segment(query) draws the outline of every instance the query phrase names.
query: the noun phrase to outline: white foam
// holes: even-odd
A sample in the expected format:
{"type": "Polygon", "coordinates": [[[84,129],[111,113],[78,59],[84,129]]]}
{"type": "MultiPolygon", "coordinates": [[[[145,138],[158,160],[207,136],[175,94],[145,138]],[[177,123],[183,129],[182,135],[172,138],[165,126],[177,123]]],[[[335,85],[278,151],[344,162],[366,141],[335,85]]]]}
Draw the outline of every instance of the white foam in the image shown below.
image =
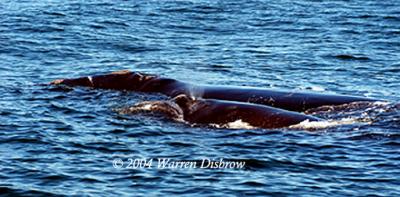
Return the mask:
{"type": "Polygon", "coordinates": [[[236,129],[252,129],[256,127],[254,127],[248,123],[246,122],[244,122],[240,119],[239,119],[237,120],[236,121],[227,123],[227,127],[229,128],[236,129]]]}
{"type": "Polygon", "coordinates": [[[325,91],[325,88],[324,88],[320,86],[313,86],[312,85],[311,90],[321,92],[325,91]]]}
{"type": "Polygon", "coordinates": [[[140,107],[140,109],[150,111],[152,110],[153,104],[149,103],[151,104],[146,104],[140,107]]]}
{"type": "Polygon", "coordinates": [[[334,120],[316,121],[309,121],[308,119],[299,123],[299,124],[294,125],[288,127],[290,128],[295,129],[323,129],[331,127],[333,127],[341,125],[345,125],[354,124],[358,122],[356,119],[352,118],[344,118],[340,120],[334,120]]]}
{"type": "Polygon", "coordinates": [[[373,102],[373,105],[380,106],[386,106],[390,104],[390,102],[384,101],[377,101],[373,102]]]}
{"type": "Polygon", "coordinates": [[[251,125],[247,122],[245,122],[240,119],[238,119],[238,120],[221,125],[215,124],[210,124],[213,126],[217,128],[221,128],[236,129],[253,129],[257,128],[251,125]]]}

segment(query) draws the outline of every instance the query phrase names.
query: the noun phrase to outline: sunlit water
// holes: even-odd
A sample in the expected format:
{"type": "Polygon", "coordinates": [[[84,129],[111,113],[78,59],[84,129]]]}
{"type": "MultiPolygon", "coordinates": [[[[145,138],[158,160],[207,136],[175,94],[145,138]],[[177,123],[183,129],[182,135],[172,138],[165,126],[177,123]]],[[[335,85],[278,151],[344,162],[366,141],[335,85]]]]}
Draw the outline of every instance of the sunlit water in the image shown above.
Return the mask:
{"type": "Polygon", "coordinates": [[[144,1],[57,1],[53,0],[21,1],[2,0],[0,7],[0,193],[12,196],[25,194],[38,195],[142,195],[151,196],[165,194],[219,195],[305,195],[328,196],[359,195],[400,196],[400,132],[399,94],[400,81],[400,1],[300,1],[252,1],[248,0],[228,1],[144,1]],[[72,89],[39,85],[58,78],[104,73],[121,69],[137,70],[200,84],[253,86],[264,88],[289,89],[364,96],[387,100],[388,104],[345,108],[310,113],[336,122],[327,127],[313,128],[291,128],[274,130],[254,129],[228,129],[209,126],[195,126],[169,120],[161,116],[118,114],[114,109],[143,101],[167,99],[159,95],[78,88],[72,89]],[[149,159],[163,157],[180,160],[200,161],[204,158],[247,161],[244,169],[159,169],[155,168],[117,169],[113,167],[113,159],[145,158],[149,159]]]}

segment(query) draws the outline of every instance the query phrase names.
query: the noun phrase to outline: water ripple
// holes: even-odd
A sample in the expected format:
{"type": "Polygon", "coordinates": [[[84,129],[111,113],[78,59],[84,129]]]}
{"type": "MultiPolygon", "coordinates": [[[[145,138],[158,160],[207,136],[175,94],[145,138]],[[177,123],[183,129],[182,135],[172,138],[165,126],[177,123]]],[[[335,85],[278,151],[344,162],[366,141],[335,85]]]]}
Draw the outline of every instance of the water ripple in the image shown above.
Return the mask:
{"type": "Polygon", "coordinates": [[[77,0],[73,1],[3,1],[0,5],[0,150],[0,194],[7,196],[82,196],[119,196],[142,195],[156,196],[168,194],[225,195],[306,196],[312,194],[319,196],[399,196],[399,157],[396,151],[400,146],[399,80],[400,6],[398,1],[316,1],[290,0],[268,1],[260,0],[212,1],[207,0],[193,1],[90,1],[77,0]],[[104,90],[48,86],[49,81],[60,78],[98,74],[120,69],[131,69],[201,84],[233,85],[345,94],[372,97],[388,101],[389,105],[351,105],[334,108],[327,107],[308,112],[329,120],[353,119],[354,123],[315,130],[289,129],[268,130],[264,129],[235,130],[200,127],[177,123],[161,117],[140,115],[132,116],[117,114],[113,109],[134,104],[141,101],[166,99],[162,96],[104,90]],[[144,158],[161,158],[201,162],[203,158],[221,159],[246,162],[244,169],[114,169],[113,159],[144,158]]]}

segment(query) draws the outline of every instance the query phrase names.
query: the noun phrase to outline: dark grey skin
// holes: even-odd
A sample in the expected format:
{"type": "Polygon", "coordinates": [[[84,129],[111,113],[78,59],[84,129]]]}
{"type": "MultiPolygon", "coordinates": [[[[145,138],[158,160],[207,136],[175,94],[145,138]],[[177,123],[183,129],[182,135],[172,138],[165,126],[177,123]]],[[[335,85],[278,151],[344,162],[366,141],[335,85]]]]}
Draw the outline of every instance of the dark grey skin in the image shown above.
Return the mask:
{"type": "Polygon", "coordinates": [[[180,95],[174,98],[174,102],[178,104],[182,110],[184,120],[190,123],[203,124],[210,124],[225,125],[239,120],[253,127],[270,129],[287,127],[298,124],[304,121],[318,121],[321,119],[299,113],[271,107],[263,105],[241,102],[210,99],[197,99],[195,100],[185,95],[180,95]]]}
{"type": "Polygon", "coordinates": [[[263,105],[241,102],[230,101],[210,99],[195,99],[183,94],[182,94],[168,101],[147,101],[139,103],[132,107],[118,110],[119,112],[126,113],[135,113],[148,111],[153,112],[160,113],[172,119],[186,122],[191,124],[206,125],[214,124],[212,125],[226,126],[230,123],[241,121],[242,125],[236,125],[240,128],[244,126],[246,127],[250,126],[256,128],[262,128],[271,129],[287,127],[298,124],[304,121],[319,121],[320,119],[300,113],[279,109],[263,105]]]}
{"type": "Polygon", "coordinates": [[[242,102],[246,102],[274,107],[292,111],[303,112],[313,108],[329,105],[340,105],[349,103],[363,101],[371,102],[379,100],[369,98],[361,97],[338,95],[321,94],[300,92],[282,91],[258,88],[247,87],[205,86],[196,85],[183,82],[173,79],[159,77],[155,75],[150,75],[136,72],[124,71],[119,71],[108,74],[89,77],[85,77],[70,79],[62,79],[53,81],[51,84],[62,84],[70,86],[83,86],[95,88],[99,88],[121,90],[160,93],[173,97],[182,94],[199,97],[206,99],[213,99],[242,102]]]}

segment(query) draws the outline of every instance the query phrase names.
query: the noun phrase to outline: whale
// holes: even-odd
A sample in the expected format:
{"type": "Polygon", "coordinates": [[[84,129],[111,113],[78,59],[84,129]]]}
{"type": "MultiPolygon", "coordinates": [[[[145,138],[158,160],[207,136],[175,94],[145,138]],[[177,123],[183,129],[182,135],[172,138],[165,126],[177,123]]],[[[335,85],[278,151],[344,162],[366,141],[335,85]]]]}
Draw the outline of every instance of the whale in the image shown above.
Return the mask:
{"type": "Polygon", "coordinates": [[[268,106],[257,104],[241,102],[221,100],[211,99],[196,98],[181,94],[170,100],[164,101],[147,101],[136,104],[133,106],[118,111],[125,114],[143,112],[153,112],[162,114],[171,119],[191,124],[192,125],[209,125],[226,128],[259,128],[272,129],[289,127],[305,121],[310,122],[322,120],[316,117],[296,112],[289,111],[268,106]]]}
{"type": "Polygon", "coordinates": [[[325,94],[310,92],[302,92],[287,90],[280,90],[252,87],[222,86],[200,85],[185,82],[170,78],[161,77],[157,75],[134,72],[127,70],[123,70],[104,74],[74,78],[58,79],[49,83],[55,85],[80,86],[96,88],[155,93],[160,93],[168,96],[172,98],[182,94],[189,96],[207,99],[252,103],[255,104],[268,106],[296,112],[304,112],[310,109],[317,108],[323,106],[340,105],[362,101],[369,102],[382,101],[377,99],[364,97],[330,94],[325,94]]]}

